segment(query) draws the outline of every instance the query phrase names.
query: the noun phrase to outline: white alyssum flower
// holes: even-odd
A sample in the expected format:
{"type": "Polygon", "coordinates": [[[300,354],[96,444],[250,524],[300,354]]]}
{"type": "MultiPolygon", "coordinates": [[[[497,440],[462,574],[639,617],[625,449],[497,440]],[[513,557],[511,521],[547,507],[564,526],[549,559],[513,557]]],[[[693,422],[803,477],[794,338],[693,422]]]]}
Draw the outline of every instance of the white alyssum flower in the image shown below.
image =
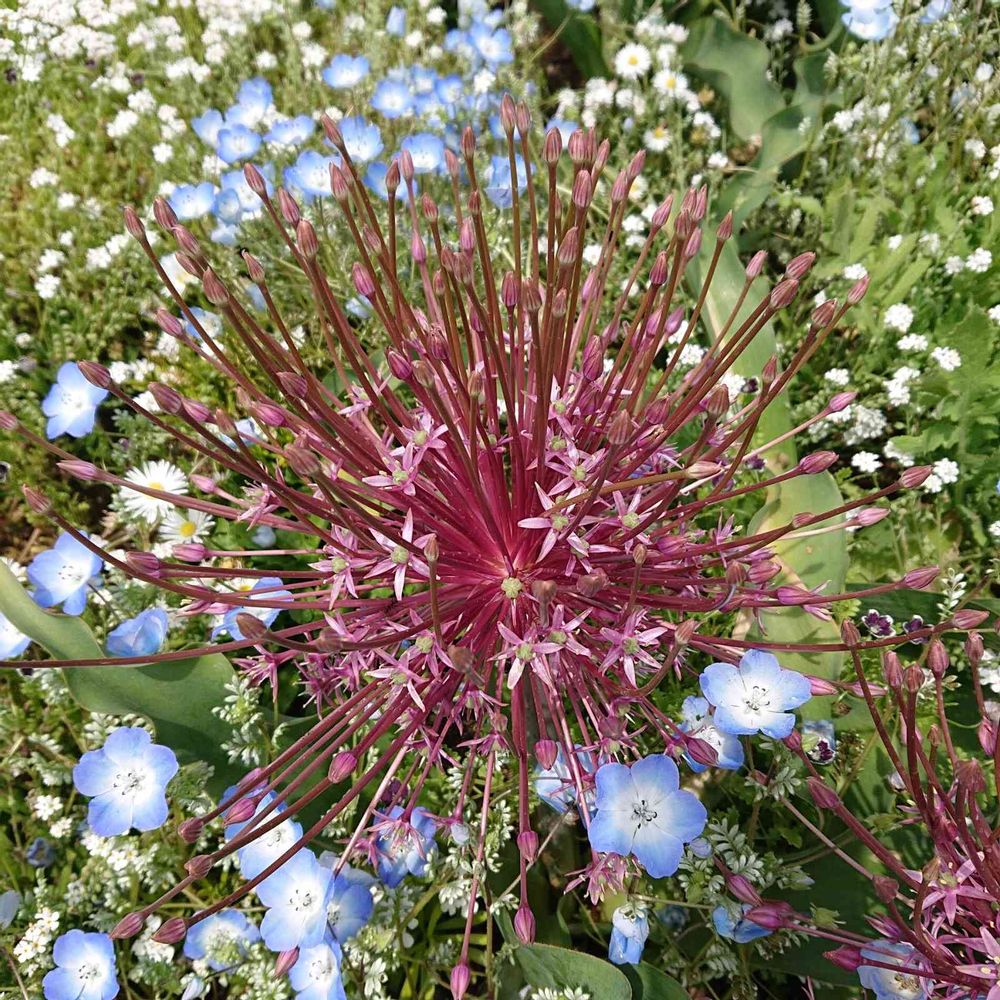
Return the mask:
{"type": "Polygon", "coordinates": [[[904,336],[897,341],[897,348],[902,351],[913,352],[926,350],[929,344],[928,338],[925,335],[912,333],[904,336]]]}
{"type": "Polygon", "coordinates": [[[850,463],[862,473],[873,473],[880,468],[882,464],[878,456],[874,453],[866,451],[855,453],[850,463]]]}
{"type": "Polygon", "coordinates": [[[907,333],[914,319],[914,314],[912,308],[902,303],[898,303],[889,307],[886,311],[883,320],[885,326],[901,333],[907,333]]]}
{"type": "Polygon", "coordinates": [[[883,449],[883,453],[884,457],[891,461],[895,461],[902,466],[907,468],[911,467],[916,463],[913,455],[904,451],[897,446],[894,442],[889,441],[883,449]]]}
{"type": "Polygon", "coordinates": [[[933,475],[938,477],[943,485],[948,485],[953,484],[958,480],[959,474],[959,467],[957,463],[950,459],[945,458],[937,461],[933,464],[933,475]]]}
{"type": "Polygon", "coordinates": [[[975,273],[985,273],[992,266],[992,255],[991,251],[983,247],[979,247],[965,259],[965,265],[966,269],[975,273]]]}
{"type": "Polygon", "coordinates": [[[931,357],[940,367],[946,371],[951,371],[955,370],[961,366],[961,356],[959,352],[953,348],[937,347],[931,353],[931,357]]]}
{"type": "MultiPolygon", "coordinates": [[[[147,462],[141,466],[128,470],[123,477],[129,482],[144,487],[174,494],[186,494],[188,489],[187,479],[181,469],[167,461],[160,460],[147,462]]],[[[126,487],[121,487],[120,494],[123,506],[131,514],[149,523],[155,523],[170,512],[174,505],[169,501],[144,494],[126,487]]]]}
{"type": "Polygon", "coordinates": [[[843,270],[843,277],[848,280],[853,281],[857,281],[866,277],[868,273],[865,267],[860,264],[853,264],[846,266],[843,270]]]}
{"type": "Polygon", "coordinates": [[[838,387],[844,387],[850,382],[850,374],[848,370],[844,368],[833,368],[824,373],[824,380],[838,387]]]}
{"type": "Polygon", "coordinates": [[[965,263],[962,257],[957,255],[950,255],[945,259],[943,267],[946,275],[953,276],[963,271],[965,267],[965,263]]]}
{"type": "Polygon", "coordinates": [[[979,216],[986,216],[991,215],[994,210],[994,201],[988,196],[981,196],[977,195],[972,197],[970,206],[973,214],[979,216]]]}

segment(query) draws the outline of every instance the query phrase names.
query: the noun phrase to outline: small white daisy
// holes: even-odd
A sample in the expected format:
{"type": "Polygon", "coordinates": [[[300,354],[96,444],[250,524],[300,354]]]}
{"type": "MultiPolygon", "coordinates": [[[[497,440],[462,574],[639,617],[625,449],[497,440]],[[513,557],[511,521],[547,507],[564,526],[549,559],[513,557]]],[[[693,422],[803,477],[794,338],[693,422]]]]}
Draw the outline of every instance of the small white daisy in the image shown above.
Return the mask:
{"type": "MultiPolygon", "coordinates": [[[[185,474],[169,461],[149,461],[138,467],[128,470],[124,477],[128,482],[151,489],[159,490],[177,495],[187,494],[188,484],[185,474]]],[[[122,486],[121,497],[123,505],[129,513],[150,523],[156,523],[173,509],[173,504],[168,500],[156,498],[122,486]]]]}
{"type": "Polygon", "coordinates": [[[201,511],[178,508],[174,508],[167,513],[159,529],[159,537],[161,541],[171,544],[200,541],[209,534],[214,524],[214,519],[209,515],[201,511]]]}

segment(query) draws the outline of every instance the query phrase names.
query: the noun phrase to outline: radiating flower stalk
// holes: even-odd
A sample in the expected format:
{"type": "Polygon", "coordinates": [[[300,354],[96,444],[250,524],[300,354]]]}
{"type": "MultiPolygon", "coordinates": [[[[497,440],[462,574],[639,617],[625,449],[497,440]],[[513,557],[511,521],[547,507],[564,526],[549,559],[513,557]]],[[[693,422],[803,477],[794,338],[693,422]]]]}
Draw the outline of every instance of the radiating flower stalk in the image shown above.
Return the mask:
{"type": "MultiPolygon", "coordinates": [[[[639,757],[637,734],[671,756],[712,763],[716,751],[665,716],[652,696],[668,674],[682,675],[692,654],[734,664],[748,648],[808,652],[890,646],[896,639],[808,645],[712,636],[698,627],[704,616],[799,606],[821,619],[846,595],[782,584],[775,544],[816,531],[863,527],[884,515],[873,503],[922,482],[929,470],[916,467],[869,496],[742,535],[730,516],[733,503],[833,465],[834,453],[811,453],[789,469],[763,465],[785,438],[759,442],[762,415],[867,289],[867,279],[815,309],[803,340],[783,370],[773,357],[762,367],[756,391],[732,398],[725,379],[766,324],[792,302],[815,255],[796,256],[773,288],[754,295],[766,258],[754,255],[733,310],[698,363],[685,369],[683,351],[695,339],[732,218],[708,233],[705,188],[667,199],[652,217],[647,238],[621,290],[610,287],[631,188],[642,170],[642,153],[611,178],[608,143],[579,130],[566,143],[552,129],[534,158],[529,113],[506,98],[502,110],[512,184],[508,257],[485,210],[471,129],[448,159],[452,199],[443,206],[417,190],[412,161],[404,151],[387,172],[387,222],[380,219],[331,119],[322,123],[341,160],[329,170],[332,190],[357,251],[351,282],[370,303],[388,344],[384,361],[366,350],[324,273],[317,231],[285,189],[272,194],[259,170],[247,165],[245,175],[312,290],[318,327],[344,394],[307,366],[271,294],[263,265],[246,250],[242,258],[266,305],[267,324],[243,306],[162,199],[154,217],[229,330],[223,343],[204,325],[159,263],[137,213],[126,210],[126,228],[146,251],[183,319],[159,309],[158,325],[232,381],[238,408],[262,428],[260,442],[241,439],[234,416],[157,383],[150,386],[160,410],[152,413],[114,384],[102,364],[80,362],[84,375],[218,469],[216,477],[192,476],[197,495],[178,495],[123,480],[44,441],[4,413],[1,425],[59,456],[62,471],[223,519],[315,539],[310,545],[230,552],[195,543],[177,544],[170,560],[139,550],[118,559],[64,520],[39,491],[26,487],[28,502],[114,567],[185,601],[187,614],[229,615],[229,639],[202,650],[251,656],[263,675],[296,658],[322,712],[308,733],[244,779],[226,802],[179,828],[191,843],[214,818],[246,825],[218,849],[190,860],[185,880],[117,925],[118,938],[138,934],[146,918],[239,849],[271,832],[310,802],[332,803],[314,824],[237,891],[200,912],[164,921],[155,939],[169,942],[253,889],[352,807],[361,811],[339,859],[379,861],[425,848],[415,815],[428,776],[457,767],[463,774],[453,811],[435,823],[458,836],[471,816],[475,865],[461,954],[452,976],[453,993],[461,998],[471,978],[469,951],[490,807],[496,795],[516,796],[521,900],[515,925],[523,941],[535,934],[523,876],[539,855],[528,795],[532,771],[565,760],[573,799],[584,805],[595,781],[574,750],[581,746],[603,761],[639,757]],[[715,240],[701,284],[684,297],[703,240],[715,240]],[[252,565],[255,556],[288,560],[281,577],[252,565]],[[582,251],[596,239],[601,258],[588,270],[582,251]],[[247,579],[262,581],[250,594],[232,588],[247,579]],[[298,613],[273,628],[279,612],[298,613]]],[[[958,827],[972,809],[970,776],[960,793],[922,797],[958,827]]],[[[76,667],[178,660],[203,651],[190,649],[128,659],[17,663],[76,667]]],[[[594,855],[589,876],[618,887],[635,862],[594,855]]],[[[862,593],[929,585],[932,569],[862,593]]],[[[814,420],[847,406],[852,394],[839,394],[814,420]]]]}
{"type": "Polygon", "coordinates": [[[991,788],[982,763],[956,746],[957,735],[947,715],[945,679],[950,656],[939,638],[933,638],[918,661],[904,665],[894,650],[883,653],[884,686],[870,684],[862,667],[860,634],[853,622],[845,621],[841,631],[881,745],[895,770],[892,779],[900,794],[901,823],[924,831],[931,854],[920,870],[909,869],[889,845],[857,819],[836,789],[821,777],[794,732],[785,742],[801,759],[808,773],[808,789],[822,818],[838,821],[877,858],[880,868],[874,872],[843,850],[829,833],[786,800],[785,805],[804,826],[845,863],[869,879],[887,913],[868,918],[880,939],[876,942],[841,928],[815,925],[810,916],[794,911],[786,902],[750,898],[749,918],[771,929],[794,928],[838,944],[826,957],[847,970],[861,970],[863,984],[872,988],[880,981],[888,996],[939,996],[948,1000],[1000,997],[1000,832],[995,809],[1000,789],[1000,749],[996,703],[985,702],[978,675],[985,644],[975,628],[983,623],[988,613],[964,609],[954,615],[956,627],[970,630],[964,647],[980,719],[977,731],[979,745],[993,769],[991,788]],[[918,717],[918,702],[925,698],[933,703],[933,722],[925,726],[918,717]]]}

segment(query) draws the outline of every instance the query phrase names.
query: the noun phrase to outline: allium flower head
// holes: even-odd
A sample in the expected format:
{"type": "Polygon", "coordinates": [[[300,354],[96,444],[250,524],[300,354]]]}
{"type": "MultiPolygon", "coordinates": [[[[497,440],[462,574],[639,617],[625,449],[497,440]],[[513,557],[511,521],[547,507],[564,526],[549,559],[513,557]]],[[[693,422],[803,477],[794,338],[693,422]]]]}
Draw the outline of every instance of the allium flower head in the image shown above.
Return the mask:
{"type": "MultiPolygon", "coordinates": [[[[226,641],[204,647],[261,662],[262,677],[297,659],[325,714],[306,735],[242,782],[220,807],[181,830],[188,837],[218,815],[239,828],[205,863],[248,852],[313,801],[326,806],[323,815],[291,843],[282,842],[226,904],[255,888],[270,908],[261,931],[283,949],[322,947],[327,881],[299,852],[355,803],[366,803],[337,865],[365,856],[389,883],[425,872],[439,830],[466,824],[480,832],[468,847],[481,862],[495,782],[515,778],[522,906],[530,916],[523,876],[538,850],[529,796],[532,770],[549,771],[559,758],[584,824],[599,823],[593,849],[635,855],[653,875],[675,871],[682,847],[705,825],[704,808],[679,786],[673,757],[706,750],[660,712],[651,696],[664,679],[685,674],[691,656],[708,656],[731,673],[747,648],[781,651],[782,644],[699,633],[700,616],[802,605],[816,615],[842,596],[779,587],[771,545],[794,531],[848,523],[841,516],[922,479],[917,468],[876,494],[757,531],[739,532],[726,509],[730,501],[830,467],[834,455],[810,455],[789,469],[757,472],[768,449],[751,443],[762,415],[868,284],[860,281],[843,306],[830,299],[815,310],[803,343],[784,370],[771,358],[745,397],[730,398],[733,368],[765,324],[792,301],[814,255],[795,258],[773,289],[755,296],[764,256],[749,263],[739,303],[692,367],[680,360],[700,332],[707,291],[733,227],[731,217],[707,234],[708,191],[692,190],[659,206],[621,288],[614,278],[630,190],[642,171],[643,153],[610,177],[610,145],[588,132],[548,132],[537,156],[528,111],[507,97],[500,108],[507,155],[494,158],[484,185],[472,130],[444,155],[452,203],[443,207],[417,189],[414,157],[404,149],[383,175],[388,210],[374,202],[335,122],[322,120],[337,155],[311,172],[307,193],[332,196],[355,243],[352,292],[368,302],[387,345],[383,356],[369,351],[326,276],[318,232],[287,189],[272,194],[262,173],[248,165],[244,174],[311,288],[330,373],[307,366],[274,302],[260,261],[243,252],[264,315],[244,307],[164,201],[155,204],[157,222],[181,247],[175,257],[228,327],[223,344],[203,325],[159,260],[136,213],[126,212],[127,228],[148,253],[195,338],[165,309],[157,315],[162,328],[232,381],[238,413],[212,408],[163,384],[149,386],[161,412],[153,414],[112,384],[103,365],[83,362],[86,377],[173,434],[215,471],[191,478],[192,494],[166,497],[139,482],[128,488],[178,507],[277,533],[280,579],[246,552],[211,551],[202,543],[178,544],[170,560],[145,552],[107,558],[117,569],[186,599],[189,612],[222,615],[226,641]],[[460,769],[453,811],[434,817],[419,801],[429,773],[460,769]],[[250,416],[262,431],[262,445],[239,441],[235,421],[250,416]],[[644,759],[633,734],[641,729],[666,753],[644,759]],[[600,759],[594,819],[594,776],[580,762],[577,746],[600,759]],[[667,848],[646,837],[650,808],[667,836],[667,848]],[[703,283],[692,272],[703,241],[710,243],[703,283]],[[596,241],[602,251],[588,267],[583,250],[596,241]]],[[[734,732],[788,731],[805,681],[773,667],[764,671],[780,698],[734,732]]],[[[591,885],[620,885],[633,861],[593,854],[591,885]]],[[[122,480],[88,463],[62,461],[63,471],[121,487],[122,480]]],[[[459,997],[469,984],[470,916],[452,986],[459,997]]],[[[165,923],[159,937],[173,940],[219,906],[165,923]]],[[[37,491],[28,500],[98,553],[37,491]]],[[[482,58],[497,61],[505,39],[484,36],[482,58]]],[[[142,919],[193,881],[195,874],[138,913],[142,919]]],[[[728,701],[713,687],[716,727],[728,701]]],[[[481,867],[474,864],[469,907],[475,907],[481,867]]],[[[39,441],[7,414],[2,425],[39,441]]],[[[533,921],[521,918],[518,931],[530,939],[533,921]]]]}

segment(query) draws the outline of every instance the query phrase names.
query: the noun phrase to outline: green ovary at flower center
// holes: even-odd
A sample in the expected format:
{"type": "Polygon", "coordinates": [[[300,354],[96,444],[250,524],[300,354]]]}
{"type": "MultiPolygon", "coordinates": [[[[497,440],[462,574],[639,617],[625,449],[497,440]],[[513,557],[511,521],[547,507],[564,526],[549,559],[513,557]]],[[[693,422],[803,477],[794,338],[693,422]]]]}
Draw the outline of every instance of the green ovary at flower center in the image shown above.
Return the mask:
{"type": "Polygon", "coordinates": [[[516,649],[516,655],[517,659],[527,662],[533,657],[533,647],[531,643],[527,642],[521,642],[516,649]]]}
{"type": "Polygon", "coordinates": [[[408,560],[408,551],[402,546],[397,546],[393,548],[390,558],[395,565],[405,565],[408,560]]]}
{"type": "Polygon", "coordinates": [[[641,647],[637,639],[629,637],[625,639],[623,643],[623,649],[626,654],[633,655],[639,653],[641,647]]]}

